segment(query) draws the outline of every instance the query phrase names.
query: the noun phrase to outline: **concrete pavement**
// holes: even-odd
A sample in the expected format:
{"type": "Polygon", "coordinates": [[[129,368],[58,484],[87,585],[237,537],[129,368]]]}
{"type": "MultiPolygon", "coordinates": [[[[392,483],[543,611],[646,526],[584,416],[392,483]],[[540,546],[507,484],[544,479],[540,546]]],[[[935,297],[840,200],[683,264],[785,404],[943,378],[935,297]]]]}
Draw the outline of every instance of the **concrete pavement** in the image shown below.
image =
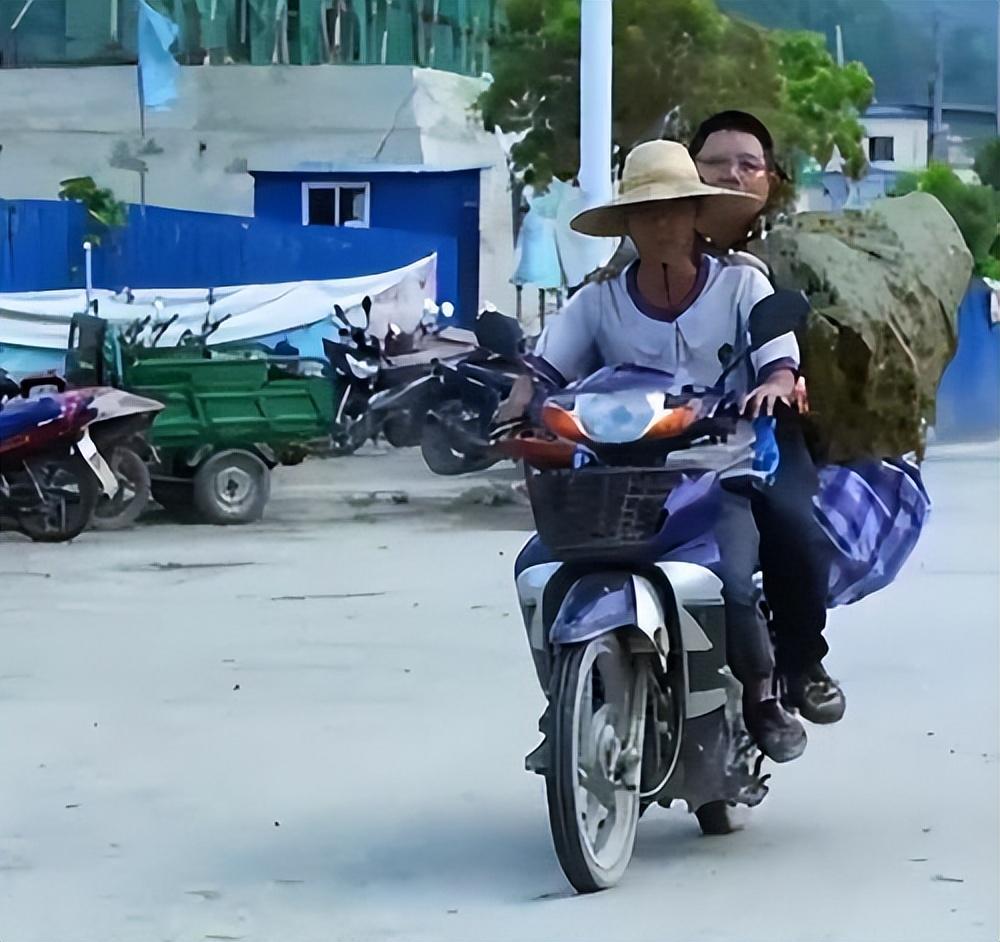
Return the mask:
{"type": "MultiPolygon", "coordinates": [[[[529,524],[523,506],[453,505],[471,482],[432,478],[411,454],[309,463],[280,473],[266,520],[241,529],[177,526],[158,520],[122,534],[88,534],[69,546],[36,546],[14,536],[0,539],[0,940],[15,942],[433,940],[724,940],[792,942],[995,942],[998,935],[998,610],[1000,464],[994,447],[932,452],[925,472],[936,510],[921,545],[893,588],[832,615],[830,668],[848,690],[848,715],[838,726],[812,730],[804,759],[774,771],[771,796],[730,838],[703,838],[683,810],[652,811],[642,820],[636,857],[621,887],[593,898],[571,898],[550,848],[541,780],[522,771],[541,703],[515,606],[509,568],[529,524]],[[379,490],[409,492],[408,504],[348,499],[379,490]]],[[[504,488],[515,478],[502,469],[492,477],[504,488]]]]}

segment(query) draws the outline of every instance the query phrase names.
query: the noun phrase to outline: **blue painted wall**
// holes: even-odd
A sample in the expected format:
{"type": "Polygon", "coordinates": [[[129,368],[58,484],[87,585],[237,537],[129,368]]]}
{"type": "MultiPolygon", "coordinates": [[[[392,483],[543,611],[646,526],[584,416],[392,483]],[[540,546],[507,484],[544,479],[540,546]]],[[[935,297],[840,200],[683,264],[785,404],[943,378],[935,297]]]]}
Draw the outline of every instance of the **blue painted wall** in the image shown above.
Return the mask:
{"type": "MultiPolygon", "coordinates": [[[[454,237],[388,228],[363,230],[308,227],[275,220],[189,212],[159,208],[130,206],[128,226],[104,234],[94,254],[93,284],[104,288],[216,286],[360,276],[402,267],[436,252],[453,260],[457,250],[454,237]]],[[[83,242],[86,234],[94,228],[81,205],[55,201],[0,201],[0,291],[31,291],[83,286],[85,282],[83,242]]]]}
{"type": "Polygon", "coordinates": [[[975,279],[959,310],[959,334],[957,350],[943,377],[938,390],[935,432],[937,440],[952,441],[997,438],[1000,434],[1000,324],[992,324],[990,320],[989,291],[983,280],[975,279]]]}
{"type": "Polygon", "coordinates": [[[362,173],[255,173],[255,219],[276,220],[310,230],[322,227],[301,227],[302,211],[301,187],[304,182],[364,182],[370,184],[370,225],[454,239],[457,250],[454,255],[439,254],[438,271],[438,301],[451,300],[456,304],[460,320],[466,324],[474,321],[477,311],[479,291],[479,246],[480,170],[446,172],[384,172],[362,173]]]}

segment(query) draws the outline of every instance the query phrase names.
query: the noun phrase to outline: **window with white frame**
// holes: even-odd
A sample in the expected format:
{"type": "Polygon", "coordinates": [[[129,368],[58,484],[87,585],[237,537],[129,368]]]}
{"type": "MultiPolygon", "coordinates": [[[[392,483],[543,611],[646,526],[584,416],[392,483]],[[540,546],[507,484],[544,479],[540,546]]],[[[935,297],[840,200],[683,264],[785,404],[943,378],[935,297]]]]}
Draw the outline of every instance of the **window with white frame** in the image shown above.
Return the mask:
{"type": "Polygon", "coordinates": [[[888,136],[874,136],[869,139],[869,160],[872,162],[892,162],[895,160],[894,153],[894,137],[888,136]]]}
{"type": "Polygon", "coordinates": [[[307,182],[302,184],[302,225],[318,225],[366,228],[370,226],[370,187],[368,183],[350,182],[307,182]]]}

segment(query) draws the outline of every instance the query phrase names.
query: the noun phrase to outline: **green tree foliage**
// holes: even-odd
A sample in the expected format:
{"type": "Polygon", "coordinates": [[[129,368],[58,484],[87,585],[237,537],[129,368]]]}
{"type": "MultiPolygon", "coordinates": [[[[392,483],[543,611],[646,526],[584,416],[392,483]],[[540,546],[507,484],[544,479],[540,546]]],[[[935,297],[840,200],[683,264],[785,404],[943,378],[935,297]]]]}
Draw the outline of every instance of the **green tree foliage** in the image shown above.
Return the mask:
{"type": "Polygon", "coordinates": [[[982,183],[1000,192],[1000,136],[984,145],[980,150],[976,159],[974,168],[982,183]]]}
{"type": "MultiPolygon", "coordinates": [[[[616,0],[614,7],[613,138],[623,154],[643,140],[664,136],[684,140],[703,119],[720,110],[736,107],[754,112],[772,128],[778,141],[779,159],[792,166],[802,155],[827,162],[836,144],[854,174],[864,169],[859,114],[871,101],[874,86],[864,67],[856,63],[839,69],[825,48],[822,35],[800,32],[771,31],[720,13],[714,0],[616,0]]],[[[529,183],[544,184],[553,176],[571,179],[579,165],[579,3],[574,0],[508,0],[509,29],[494,41],[493,83],[479,101],[486,126],[528,133],[513,151],[514,164],[529,183]]]]}
{"type": "Polygon", "coordinates": [[[1000,279],[1000,192],[989,186],[965,184],[948,165],[934,163],[925,171],[904,176],[896,187],[896,196],[919,190],[935,196],[947,209],[957,224],[975,260],[977,274],[1000,279]]]}
{"type": "MultiPolygon", "coordinates": [[[[105,229],[123,226],[127,223],[127,205],[116,199],[111,189],[98,187],[91,176],[63,179],[60,183],[59,199],[80,202],[85,206],[89,218],[105,229]]],[[[100,244],[100,233],[88,234],[88,238],[96,244],[100,244]]]]}

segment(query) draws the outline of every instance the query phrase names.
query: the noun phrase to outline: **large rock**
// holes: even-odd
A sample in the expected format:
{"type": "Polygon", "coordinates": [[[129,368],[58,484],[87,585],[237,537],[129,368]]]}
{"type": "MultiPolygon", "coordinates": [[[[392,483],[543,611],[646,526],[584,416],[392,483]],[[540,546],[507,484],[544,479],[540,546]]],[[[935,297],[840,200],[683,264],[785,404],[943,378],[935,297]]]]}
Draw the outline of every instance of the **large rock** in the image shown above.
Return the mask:
{"type": "Polygon", "coordinates": [[[871,455],[923,454],[926,426],[933,423],[935,394],[941,377],[957,346],[957,309],[967,287],[974,263],[954,219],[934,197],[916,192],[905,197],[877,201],[869,211],[838,214],[814,213],[799,214],[750,249],[771,264],[778,286],[804,290],[814,305],[804,349],[804,369],[809,385],[813,424],[823,452],[831,461],[871,455]]]}

